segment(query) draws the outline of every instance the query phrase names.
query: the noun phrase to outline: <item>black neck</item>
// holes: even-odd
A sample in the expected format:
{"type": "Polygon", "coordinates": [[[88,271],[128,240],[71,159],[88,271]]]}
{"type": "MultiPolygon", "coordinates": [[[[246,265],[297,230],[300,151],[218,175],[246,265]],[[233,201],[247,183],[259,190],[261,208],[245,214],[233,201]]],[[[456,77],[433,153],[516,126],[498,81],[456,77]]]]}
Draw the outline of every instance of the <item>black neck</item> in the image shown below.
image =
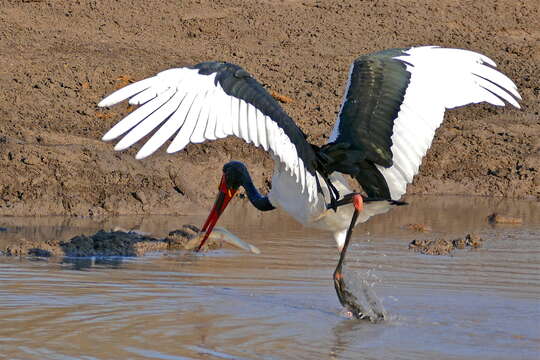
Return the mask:
{"type": "Polygon", "coordinates": [[[270,202],[267,196],[263,196],[257,189],[254,185],[250,176],[248,172],[244,175],[242,185],[246,191],[248,197],[250,201],[258,210],[263,211],[267,211],[275,209],[275,208],[270,202]]]}

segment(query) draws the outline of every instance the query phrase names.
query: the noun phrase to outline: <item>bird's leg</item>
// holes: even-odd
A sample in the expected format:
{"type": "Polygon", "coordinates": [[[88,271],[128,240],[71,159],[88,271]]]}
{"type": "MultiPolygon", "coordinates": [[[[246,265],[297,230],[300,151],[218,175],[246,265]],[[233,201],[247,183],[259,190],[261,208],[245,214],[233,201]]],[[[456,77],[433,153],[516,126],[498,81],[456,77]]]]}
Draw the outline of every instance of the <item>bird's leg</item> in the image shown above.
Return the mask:
{"type": "Polygon", "coordinates": [[[353,229],[356,224],[357,219],[359,214],[359,212],[363,210],[363,200],[360,194],[355,194],[353,202],[354,204],[354,210],[350,225],[347,231],[346,238],[343,247],[341,251],[339,260],[336,268],[334,274],[334,280],[342,278],[341,270],[343,265],[353,229]]]}
{"type": "Polygon", "coordinates": [[[334,283],[337,295],[340,302],[345,308],[349,309],[356,318],[362,318],[363,315],[360,308],[357,304],[356,297],[346,289],[346,285],[343,278],[342,269],[353,229],[355,225],[359,214],[363,209],[363,197],[359,194],[353,194],[352,201],[354,205],[354,210],[350,225],[348,229],[343,247],[341,251],[339,260],[333,275],[334,283]]]}
{"type": "Polygon", "coordinates": [[[334,185],[328,178],[324,177],[323,178],[328,188],[330,199],[330,204],[327,204],[327,209],[331,209],[335,211],[337,211],[338,203],[338,199],[340,198],[340,194],[336,187],[334,185]]]}
{"type": "Polygon", "coordinates": [[[341,206],[350,204],[354,202],[356,197],[360,197],[362,199],[362,203],[367,201],[363,198],[361,194],[352,192],[354,193],[345,194],[341,199],[338,199],[334,200],[331,204],[327,204],[327,209],[331,209],[337,212],[337,208],[341,206]]]}

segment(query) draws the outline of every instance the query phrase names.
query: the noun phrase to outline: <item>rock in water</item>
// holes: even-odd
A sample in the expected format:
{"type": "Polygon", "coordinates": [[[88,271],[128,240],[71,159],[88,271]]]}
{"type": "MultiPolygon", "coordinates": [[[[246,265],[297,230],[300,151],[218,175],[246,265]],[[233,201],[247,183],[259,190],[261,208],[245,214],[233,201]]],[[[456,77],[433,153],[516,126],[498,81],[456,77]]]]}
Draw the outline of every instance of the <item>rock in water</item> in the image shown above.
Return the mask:
{"type": "Polygon", "coordinates": [[[492,224],[510,224],[521,225],[523,222],[523,218],[513,217],[496,213],[493,213],[487,217],[488,222],[492,224]]]}

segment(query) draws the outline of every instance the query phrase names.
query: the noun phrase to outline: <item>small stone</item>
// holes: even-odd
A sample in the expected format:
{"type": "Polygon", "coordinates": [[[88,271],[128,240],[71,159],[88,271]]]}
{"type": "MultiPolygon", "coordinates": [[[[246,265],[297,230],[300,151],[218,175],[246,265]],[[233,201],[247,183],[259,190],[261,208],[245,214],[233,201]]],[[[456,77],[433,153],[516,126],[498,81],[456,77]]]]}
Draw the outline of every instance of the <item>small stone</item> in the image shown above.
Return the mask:
{"type": "Polygon", "coordinates": [[[425,247],[428,242],[428,240],[419,240],[415,239],[409,243],[409,249],[415,249],[425,247]]]}
{"type": "Polygon", "coordinates": [[[432,230],[433,229],[429,226],[424,224],[415,224],[411,223],[411,224],[404,225],[406,229],[411,230],[417,232],[431,232],[432,230]]]}
{"type": "Polygon", "coordinates": [[[475,234],[467,234],[465,238],[466,242],[466,245],[471,247],[474,248],[478,248],[482,246],[483,240],[481,237],[475,234]]]}
{"type": "Polygon", "coordinates": [[[409,249],[412,249],[423,254],[430,255],[449,255],[454,248],[452,242],[444,239],[438,239],[436,240],[413,240],[409,245],[409,249]]]}
{"type": "Polygon", "coordinates": [[[135,192],[132,193],[132,194],[135,199],[139,201],[144,205],[147,201],[147,199],[144,193],[139,191],[135,192]]]}
{"type": "Polygon", "coordinates": [[[466,239],[463,238],[453,239],[452,242],[453,246],[458,249],[465,249],[466,245],[467,247],[467,243],[466,239]]]}
{"type": "Polygon", "coordinates": [[[22,158],[21,161],[22,162],[27,165],[35,165],[39,163],[40,161],[40,159],[34,154],[30,154],[27,156],[22,158]]]}

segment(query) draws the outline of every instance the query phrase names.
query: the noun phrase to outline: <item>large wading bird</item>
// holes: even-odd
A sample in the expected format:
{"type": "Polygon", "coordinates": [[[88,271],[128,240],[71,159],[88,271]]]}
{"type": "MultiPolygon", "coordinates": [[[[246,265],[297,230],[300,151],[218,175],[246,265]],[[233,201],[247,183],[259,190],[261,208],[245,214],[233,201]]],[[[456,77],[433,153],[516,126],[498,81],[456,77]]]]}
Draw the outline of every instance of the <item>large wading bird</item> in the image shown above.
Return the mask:
{"type": "MultiPolygon", "coordinates": [[[[495,69],[495,63],[486,56],[465,50],[426,46],[404,49],[392,49],[361,56],[351,65],[343,101],[328,143],[320,147],[309,143],[306,136],[272,96],[247,72],[237,65],[224,62],[205,62],[193,66],[166,70],[153,77],[130,84],[105,98],[98,105],[106,108],[127,99],[131,105],[141,105],[102,136],[107,141],[123,136],[114,149],[125,150],[149,134],[148,139],[136,154],[137,159],[148,157],[172,137],[166,152],[172,153],[182,150],[189,144],[224,138],[233,135],[266,150],[275,161],[271,191],[265,196],[258,192],[244,163],[232,161],[224,165],[218,197],[202,230],[206,232],[200,246],[204,243],[227,205],[240,186],[244,188],[251,203],[259,210],[266,211],[280,207],[305,226],[331,231],[341,253],[341,266],[352,228],[357,222],[365,222],[372,216],[386,212],[395,206],[402,204],[399,200],[416,173],[434,137],[435,130],[442,124],[445,110],[480,102],[503,106],[507,103],[519,108],[520,96],[514,83],[507,77],[495,69]],[[350,174],[364,190],[362,195],[352,190],[345,176],[350,174]]],[[[336,271],[334,281],[339,280],[340,272],[336,271]]]]}

